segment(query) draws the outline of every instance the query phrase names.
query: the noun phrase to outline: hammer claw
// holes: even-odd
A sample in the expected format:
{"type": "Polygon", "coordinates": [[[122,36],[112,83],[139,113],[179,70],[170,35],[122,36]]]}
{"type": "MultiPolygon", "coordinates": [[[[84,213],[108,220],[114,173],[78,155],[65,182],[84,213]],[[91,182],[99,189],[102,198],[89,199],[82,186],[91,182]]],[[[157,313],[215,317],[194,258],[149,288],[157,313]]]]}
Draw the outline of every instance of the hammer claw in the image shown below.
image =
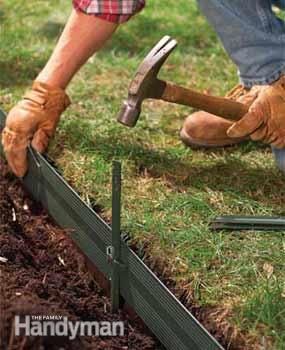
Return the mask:
{"type": "Polygon", "coordinates": [[[163,59],[157,70],[158,71],[171,52],[174,50],[177,45],[177,42],[169,36],[165,36],[164,38],[160,40],[158,44],[153,48],[145,58],[139,67],[137,71],[140,74],[146,74],[151,69],[163,58],[163,59]]]}
{"type": "Polygon", "coordinates": [[[164,36],[150,51],[145,58],[145,60],[151,58],[157,54],[160,50],[172,40],[170,36],[164,36]]]}
{"type": "Polygon", "coordinates": [[[158,72],[160,69],[162,65],[166,60],[172,51],[176,48],[177,44],[178,43],[174,40],[171,40],[163,47],[157,52],[155,56],[150,60],[149,65],[155,68],[155,72],[159,73],[158,72]]]}

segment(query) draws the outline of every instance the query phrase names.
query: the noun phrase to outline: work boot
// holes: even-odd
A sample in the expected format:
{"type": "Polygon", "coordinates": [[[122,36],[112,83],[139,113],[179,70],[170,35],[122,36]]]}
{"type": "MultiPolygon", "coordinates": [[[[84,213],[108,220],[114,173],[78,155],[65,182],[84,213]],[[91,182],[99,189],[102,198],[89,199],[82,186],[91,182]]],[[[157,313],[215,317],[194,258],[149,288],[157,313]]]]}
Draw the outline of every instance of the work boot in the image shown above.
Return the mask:
{"type": "MultiPolygon", "coordinates": [[[[210,148],[223,147],[238,144],[249,139],[248,137],[236,138],[231,138],[227,135],[227,131],[234,123],[234,122],[204,111],[198,111],[188,116],[185,120],[180,133],[181,140],[188,146],[192,148],[210,148]]],[[[246,89],[243,85],[238,85],[230,91],[226,96],[228,98],[245,104],[250,106],[257,97],[261,86],[256,86],[250,89],[246,89]]]]}

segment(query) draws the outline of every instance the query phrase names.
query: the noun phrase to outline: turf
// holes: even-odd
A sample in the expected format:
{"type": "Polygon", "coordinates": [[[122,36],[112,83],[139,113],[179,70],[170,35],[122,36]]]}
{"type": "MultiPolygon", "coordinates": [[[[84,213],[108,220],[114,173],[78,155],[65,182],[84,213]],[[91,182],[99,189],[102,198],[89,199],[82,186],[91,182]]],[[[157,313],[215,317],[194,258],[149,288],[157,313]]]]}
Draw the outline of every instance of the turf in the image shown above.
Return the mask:
{"type": "MultiPolygon", "coordinates": [[[[163,67],[162,77],[199,90],[221,95],[237,83],[236,68],[228,58],[216,36],[196,6],[195,1],[169,0],[162,7],[161,2],[150,0],[144,12],[122,27],[104,49],[90,60],[74,79],[69,88],[73,103],[62,119],[49,153],[60,166],[65,176],[88,203],[104,208],[103,215],[110,217],[110,165],[112,159],[121,159],[124,168],[123,211],[123,227],[138,245],[144,247],[153,258],[164,262],[166,272],[177,284],[187,288],[189,299],[203,307],[217,307],[227,310],[227,319],[239,334],[244,334],[250,346],[262,345],[267,349],[285,349],[285,274],[284,270],[285,242],[284,234],[268,232],[212,233],[207,224],[212,217],[222,214],[285,215],[284,203],[285,197],[284,176],[276,168],[269,148],[261,144],[247,143],[241,146],[218,151],[192,151],[181,144],[178,133],[184,119],[192,110],[188,108],[154,101],[144,103],[142,116],[136,128],[128,129],[116,123],[116,115],[127,92],[128,85],[136,68],[150,48],[166,33],[177,39],[179,46],[163,67]]],[[[16,102],[47,60],[72,6],[66,1],[46,1],[1,0],[0,15],[0,105],[7,110],[16,102]]]]}

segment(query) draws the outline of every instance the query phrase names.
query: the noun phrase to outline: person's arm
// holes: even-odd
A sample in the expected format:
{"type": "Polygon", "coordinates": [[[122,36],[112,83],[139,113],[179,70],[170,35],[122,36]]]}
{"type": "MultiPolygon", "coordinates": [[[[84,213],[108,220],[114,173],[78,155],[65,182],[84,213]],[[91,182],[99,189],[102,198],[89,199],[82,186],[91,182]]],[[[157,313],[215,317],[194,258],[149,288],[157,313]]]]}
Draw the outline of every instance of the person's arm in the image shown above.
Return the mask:
{"type": "Polygon", "coordinates": [[[2,133],[2,142],[7,161],[13,172],[19,177],[23,177],[28,169],[27,158],[27,147],[31,143],[34,148],[40,152],[42,152],[47,148],[49,140],[54,133],[61,114],[70,103],[69,99],[64,90],[74,75],[90,56],[100,49],[108,39],[112,36],[118,25],[101,19],[95,16],[86,14],[73,10],[64,30],[48,62],[36,79],[33,85],[32,90],[25,94],[24,98],[11,110],[7,117],[6,125],[2,133]]]}
{"type": "Polygon", "coordinates": [[[81,12],[73,10],[62,34],[49,60],[44,68],[40,73],[36,79],[37,80],[53,86],[65,89],[74,75],[87,60],[91,56],[102,47],[111,36],[117,28],[118,24],[106,21],[94,16],[85,14],[81,12]]]}

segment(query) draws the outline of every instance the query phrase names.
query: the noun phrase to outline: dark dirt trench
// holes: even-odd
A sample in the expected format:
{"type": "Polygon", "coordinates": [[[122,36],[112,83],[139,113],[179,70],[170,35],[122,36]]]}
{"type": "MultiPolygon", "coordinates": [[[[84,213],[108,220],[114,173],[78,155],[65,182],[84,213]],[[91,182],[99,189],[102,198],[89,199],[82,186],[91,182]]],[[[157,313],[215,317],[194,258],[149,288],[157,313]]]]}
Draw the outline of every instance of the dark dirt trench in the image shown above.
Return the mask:
{"type": "Polygon", "coordinates": [[[132,349],[150,350],[158,348],[156,340],[141,326],[141,322],[130,320],[128,315],[124,312],[114,315],[110,313],[110,302],[88,269],[83,255],[79,253],[72,243],[67,233],[59,228],[39,205],[33,202],[22,187],[20,182],[9,173],[4,161],[0,159],[0,304],[0,350],[73,350],[82,349],[122,350],[132,349]],[[46,316],[59,315],[63,317],[67,317],[69,321],[124,321],[125,329],[124,336],[110,337],[78,337],[72,341],[67,337],[52,337],[15,335],[15,315],[23,317],[28,315],[33,316],[46,316]]]}

